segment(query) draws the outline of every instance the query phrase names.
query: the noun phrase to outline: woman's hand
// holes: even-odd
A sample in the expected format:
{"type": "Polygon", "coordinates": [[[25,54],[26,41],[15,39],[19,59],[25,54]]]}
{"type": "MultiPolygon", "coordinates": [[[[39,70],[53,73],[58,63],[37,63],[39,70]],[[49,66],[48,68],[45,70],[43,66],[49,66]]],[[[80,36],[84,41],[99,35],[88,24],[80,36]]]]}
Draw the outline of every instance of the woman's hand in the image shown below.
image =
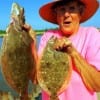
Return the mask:
{"type": "Polygon", "coordinates": [[[27,24],[25,24],[21,27],[27,31],[29,31],[31,28],[31,26],[27,24]]]}
{"type": "Polygon", "coordinates": [[[56,50],[65,52],[69,54],[71,54],[74,49],[71,42],[68,38],[64,37],[61,38],[57,39],[56,39],[54,47],[55,50],[56,48],[56,50]]]}

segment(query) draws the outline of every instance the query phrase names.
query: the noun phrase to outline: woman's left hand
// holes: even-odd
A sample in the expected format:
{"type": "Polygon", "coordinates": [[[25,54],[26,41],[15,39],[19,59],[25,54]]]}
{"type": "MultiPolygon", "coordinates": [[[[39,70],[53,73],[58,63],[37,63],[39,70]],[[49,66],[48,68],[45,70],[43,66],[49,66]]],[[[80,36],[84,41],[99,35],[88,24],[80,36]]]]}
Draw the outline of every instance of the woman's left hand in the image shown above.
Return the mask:
{"type": "Polygon", "coordinates": [[[63,38],[56,39],[54,46],[54,50],[55,48],[56,50],[65,52],[69,54],[71,54],[74,49],[71,42],[68,38],[64,37],[61,37],[63,38]]]}

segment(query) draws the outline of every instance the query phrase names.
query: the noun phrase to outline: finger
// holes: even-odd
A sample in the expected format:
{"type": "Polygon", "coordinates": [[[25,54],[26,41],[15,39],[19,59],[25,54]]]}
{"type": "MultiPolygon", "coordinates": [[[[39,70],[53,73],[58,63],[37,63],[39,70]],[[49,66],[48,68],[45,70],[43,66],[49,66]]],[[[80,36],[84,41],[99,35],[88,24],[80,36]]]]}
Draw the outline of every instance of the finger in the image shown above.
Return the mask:
{"type": "Polygon", "coordinates": [[[66,40],[65,42],[66,46],[72,45],[71,41],[70,40],[66,40]]]}
{"type": "Polygon", "coordinates": [[[26,31],[30,30],[31,26],[27,24],[24,24],[22,27],[26,30],[28,30],[26,31]]]}

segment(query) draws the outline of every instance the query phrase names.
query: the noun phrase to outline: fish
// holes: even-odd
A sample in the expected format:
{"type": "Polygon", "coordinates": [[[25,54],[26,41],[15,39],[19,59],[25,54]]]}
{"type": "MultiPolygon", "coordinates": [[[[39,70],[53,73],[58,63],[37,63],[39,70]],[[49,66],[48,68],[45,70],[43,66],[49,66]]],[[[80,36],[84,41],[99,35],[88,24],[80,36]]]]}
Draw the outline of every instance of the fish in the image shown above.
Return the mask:
{"type": "Polygon", "coordinates": [[[36,66],[37,58],[36,41],[36,34],[35,32],[31,27],[30,31],[29,31],[23,27],[26,23],[24,12],[24,8],[19,5],[19,4],[14,2],[12,5],[11,12],[11,18],[10,23],[7,28],[5,36],[3,37],[3,41],[1,46],[0,59],[1,68],[3,76],[5,80],[11,88],[12,88],[19,94],[20,98],[20,100],[28,100],[28,87],[30,79],[34,84],[36,77],[36,66]]]}
{"type": "Polygon", "coordinates": [[[70,81],[71,76],[72,72],[72,68],[71,57],[65,52],[58,50],[57,50],[54,48],[56,44],[55,45],[56,41],[60,38],[57,38],[53,36],[54,37],[51,37],[48,41],[46,46],[40,56],[38,61],[37,68],[37,76],[38,82],[41,88],[48,94],[50,98],[49,100],[59,100],[59,97],[58,96],[67,88],[70,81]]]}

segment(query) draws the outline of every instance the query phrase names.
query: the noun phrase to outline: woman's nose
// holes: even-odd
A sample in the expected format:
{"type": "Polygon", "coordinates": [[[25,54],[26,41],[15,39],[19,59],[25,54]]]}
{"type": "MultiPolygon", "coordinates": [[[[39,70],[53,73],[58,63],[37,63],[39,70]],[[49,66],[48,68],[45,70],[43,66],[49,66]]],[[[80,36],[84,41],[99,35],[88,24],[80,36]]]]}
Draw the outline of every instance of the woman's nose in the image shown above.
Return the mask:
{"type": "Polygon", "coordinates": [[[67,11],[65,11],[64,14],[65,17],[69,17],[70,15],[71,14],[67,11]]]}

